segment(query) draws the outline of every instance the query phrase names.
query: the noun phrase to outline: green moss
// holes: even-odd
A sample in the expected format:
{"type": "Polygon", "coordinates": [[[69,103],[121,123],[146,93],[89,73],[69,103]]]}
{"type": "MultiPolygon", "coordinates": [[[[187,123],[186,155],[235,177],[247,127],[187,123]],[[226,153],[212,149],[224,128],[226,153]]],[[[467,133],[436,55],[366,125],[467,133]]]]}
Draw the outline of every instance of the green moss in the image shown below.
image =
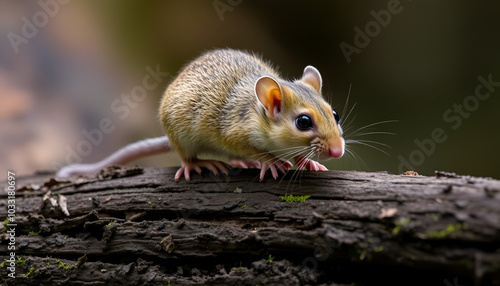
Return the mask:
{"type": "Polygon", "coordinates": [[[3,259],[5,260],[0,264],[0,268],[5,268],[7,263],[8,263],[7,259],[3,259]]]}
{"type": "Polygon", "coordinates": [[[274,261],[275,257],[273,257],[270,253],[269,257],[265,260],[267,263],[272,263],[274,261]]]}
{"type": "Polygon", "coordinates": [[[27,261],[27,259],[23,259],[20,257],[18,257],[15,263],[16,265],[22,267],[27,261]]]}
{"type": "Polygon", "coordinates": [[[30,236],[38,236],[39,234],[39,232],[30,231],[28,234],[30,236]]]}
{"type": "Polygon", "coordinates": [[[33,273],[34,273],[35,269],[34,267],[30,267],[28,270],[28,272],[23,276],[26,277],[27,277],[33,273]]]}
{"type": "Polygon", "coordinates": [[[431,218],[434,222],[437,222],[439,219],[439,215],[435,214],[427,214],[427,216],[431,218]]]}
{"type": "Polygon", "coordinates": [[[358,262],[366,260],[370,260],[374,257],[374,253],[379,253],[383,251],[385,247],[381,246],[376,247],[372,245],[372,241],[373,240],[369,239],[365,241],[360,243],[359,246],[356,251],[351,257],[351,261],[355,261],[358,262]]]}
{"type": "Polygon", "coordinates": [[[393,235],[397,235],[399,232],[402,226],[403,226],[409,223],[410,222],[410,218],[404,218],[395,223],[397,224],[396,225],[392,231],[392,232],[393,235]]]}
{"type": "Polygon", "coordinates": [[[366,251],[363,250],[360,254],[359,256],[359,260],[362,261],[366,258],[367,254],[366,251]]]}
{"type": "Polygon", "coordinates": [[[149,201],[148,204],[151,205],[152,203],[153,202],[149,201]]]}
{"type": "Polygon", "coordinates": [[[446,228],[440,231],[428,231],[424,234],[419,236],[424,239],[442,239],[459,233],[462,229],[462,223],[458,223],[454,225],[452,224],[448,225],[446,228]]]}
{"type": "Polygon", "coordinates": [[[109,222],[106,226],[110,226],[116,222],[113,220],[109,222]]]}
{"type": "Polygon", "coordinates": [[[236,271],[239,271],[249,269],[246,267],[242,266],[242,261],[240,261],[240,266],[239,267],[235,267],[236,271]]]}
{"type": "Polygon", "coordinates": [[[3,221],[3,226],[5,227],[9,224],[9,220],[7,219],[3,221]]]}
{"type": "Polygon", "coordinates": [[[248,209],[249,207],[246,205],[242,205],[240,208],[244,210],[248,209]]]}
{"type": "Polygon", "coordinates": [[[60,268],[67,270],[71,268],[71,265],[70,264],[66,264],[62,262],[60,262],[59,267],[60,268]]]}
{"type": "Polygon", "coordinates": [[[289,203],[300,202],[304,202],[310,197],[309,195],[301,196],[286,195],[284,196],[280,196],[281,201],[289,203]]]}

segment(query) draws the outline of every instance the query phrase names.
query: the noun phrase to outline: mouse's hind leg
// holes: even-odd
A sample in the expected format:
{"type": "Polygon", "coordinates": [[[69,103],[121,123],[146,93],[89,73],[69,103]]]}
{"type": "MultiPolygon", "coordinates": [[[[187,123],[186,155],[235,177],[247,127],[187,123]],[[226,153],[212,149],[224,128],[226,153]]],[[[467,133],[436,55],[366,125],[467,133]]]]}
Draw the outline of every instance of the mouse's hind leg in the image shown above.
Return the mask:
{"type": "Polygon", "coordinates": [[[211,171],[217,176],[220,172],[228,175],[227,165],[224,162],[216,160],[210,160],[198,159],[198,152],[202,150],[200,146],[195,144],[191,145],[187,144],[182,145],[175,142],[171,142],[174,148],[179,156],[181,160],[182,165],[178,170],[175,175],[175,181],[179,180],[183,176],[185,177],[186,181],[190,181],[190,175],[191,171],[195,171],[200,175],[203,167],[211,171]]]}
{"type": "Polygon", "coordinates": [[[202,171],[201,168],[205,168],[211,171],[216,175],[218,175],[220,171],[228,176],[228,171],[224,162],[219,161],[215,160],[203,160],[199,159],[189,160],[185,160],[181,159],[182,165],[176,173],[175,176],[175,180],[179,180],[183,175],[188,182],[190,179],[190,173],[193,169],[200,175],[202,171]]]}

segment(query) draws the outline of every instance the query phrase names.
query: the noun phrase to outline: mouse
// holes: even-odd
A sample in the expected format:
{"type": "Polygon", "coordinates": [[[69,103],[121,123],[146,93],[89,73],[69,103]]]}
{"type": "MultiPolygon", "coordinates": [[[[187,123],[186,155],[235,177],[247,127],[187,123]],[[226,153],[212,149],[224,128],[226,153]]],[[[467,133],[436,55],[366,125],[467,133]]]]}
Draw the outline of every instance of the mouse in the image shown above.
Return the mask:
{"type": "Polygon", "coordinates": [[[327,171],[326,167],[317,161],[343,157],[345,147],[339,113],[326,101],[322,94],[322,76],[314,66],[306,66],[300,78],[292,80],[283,79],[275,67],[256,53],[226,48],[207,51],[184,66],[166,89],[162,97],[159,109],[159,117],[165,132],[166,136],[146,139],[127,145],[101,161],[93,164],[74,164],[63,167],[56,174],[57,178],[94,173],[105,167],[118,164],[122,165],[142,157],[167,152],[176,152],[181,161],[181,166],[175,174],[175,180],[190,180],[192,171],[202,174],[202,168],[207,169],[217,175],[222,172],[227,175],[229,166],[243,168],[260,168],[259,179],[263,180],[269,171],[274,179],[279,178],[279,172],[284,174],[294,166],[291,161],[301,170],[327,171]],[[201,159],[200,155],[207,158],[225,158],[226,162],[216,159],[201,159]]]}

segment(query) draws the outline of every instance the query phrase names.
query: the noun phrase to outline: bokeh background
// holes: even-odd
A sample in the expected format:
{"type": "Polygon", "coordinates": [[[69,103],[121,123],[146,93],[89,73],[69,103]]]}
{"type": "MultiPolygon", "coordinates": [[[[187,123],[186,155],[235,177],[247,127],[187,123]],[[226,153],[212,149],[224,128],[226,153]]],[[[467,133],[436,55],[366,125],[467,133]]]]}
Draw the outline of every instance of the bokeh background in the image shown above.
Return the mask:
{"type": "MultiPolygon", "coordinates": [[[[314,65],[322,74],[324,81],[323,91],[331,100],[332,105],[345,117],[347,112],[343,112],[350,89],[347,111],[356,104],[349,119],[354,119],[345,134],[347,138],[369,140],[379,143],[366,142],[385,151],[361,145],[350,147],[356,155],[327,162],[328,168],[337,169],[400,172],[403,157],[419,174],[432,175],[436,169],[466,174],[499,178],[500,146],[500,86],[493,91],[488,99],[478,100],[456,129],[451,128],[457,122],[446,122],[442,117],[446,111],[468,99],[469,108],[481,76],[500,82],[499,2],[488,1],[289,1],[224,0],[192,1],[130,1],[108,0],[71,1],[43,0],[36,1],[0,0],[0,170],[12,169],[18,174],[29,174],[42,170],[54,170],[59,166],[75,161],[94,162],[130,142],[163,134],[157,115],[157,109],[163,90],[184,64],[208,49],[226,47],[249,50],[259,53],[278,66],[284,77],[298,78],[306,65],[314,65]],[[113,110],[114,104],[124,105],[120,98],[141,84],[148,67],[157,68],[170,75],[139,101],[129,102],[127,114],[113,110]],[[72,152],[85,137],[83,131],[97,129],[105,117],[113,123],[113,131],[103,135],[102,140],[77,159],[72,152]],[[434,150],[427,144],[427,154],[420,150],[415,141],[429,142],[435,128],[441,128],[447,140],[435,144],[434,150]],[[360,40],[363,47],[351,54],[348,61],[340,46],[342,42],[354,47],[356,39],[360,40]],[[359,137],[350,137],[357,128],[389,120],[398,121],[378,124],[362,129],[370,134],[359,137]],[[369,25],[370,40],[356,38],[357,28],[364,31],[369,25]],[[375,23],[376,14],[384,20],[383,25],[375,23]],[[390,132],[396,135],[377,134],[373,132],[390,132]],[[392,11],[390,20],[383,11],[392,11]]],[[[137,162],[145,166],[170,166],[179,164],[173,154],[153,157],[137,162]]]]}

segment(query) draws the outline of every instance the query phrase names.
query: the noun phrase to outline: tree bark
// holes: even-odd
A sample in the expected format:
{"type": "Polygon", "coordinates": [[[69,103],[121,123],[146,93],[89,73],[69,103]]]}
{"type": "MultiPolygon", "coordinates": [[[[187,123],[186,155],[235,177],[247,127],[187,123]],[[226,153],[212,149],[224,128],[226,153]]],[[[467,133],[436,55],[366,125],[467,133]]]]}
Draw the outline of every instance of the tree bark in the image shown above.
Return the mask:
{"type": "MultiPolygon", "coordinates": [[[[500,285],[500,181],[438,172],[435,177],[395,175],[355,171],[291,172],[275,181],[271,177],[259,182],[257,170],[232,169],[231,176],[193,175],[192,181],[174,181],[174,168],[148,169],[135,168],[127,169],[109,168],[93,179],[81,178],[68,181],[54,180],[51,173],[16,178],[15,251],[8,250],[11,227],[5,225],[1,233],[4,259],[14,252],[16,259],[15,278],[9,278],[9,261],[0,268],[1,280],[6,285],[116,285],[447,285],[500,285]],[[305,202],[286,203],[280,200],[286,194],[310,196],[305,202]],[[64,214],[64,199],[69,213],[64,214]]],[[[7,219],[7,182],[2,182],[0,218],[7,219]]]]}

